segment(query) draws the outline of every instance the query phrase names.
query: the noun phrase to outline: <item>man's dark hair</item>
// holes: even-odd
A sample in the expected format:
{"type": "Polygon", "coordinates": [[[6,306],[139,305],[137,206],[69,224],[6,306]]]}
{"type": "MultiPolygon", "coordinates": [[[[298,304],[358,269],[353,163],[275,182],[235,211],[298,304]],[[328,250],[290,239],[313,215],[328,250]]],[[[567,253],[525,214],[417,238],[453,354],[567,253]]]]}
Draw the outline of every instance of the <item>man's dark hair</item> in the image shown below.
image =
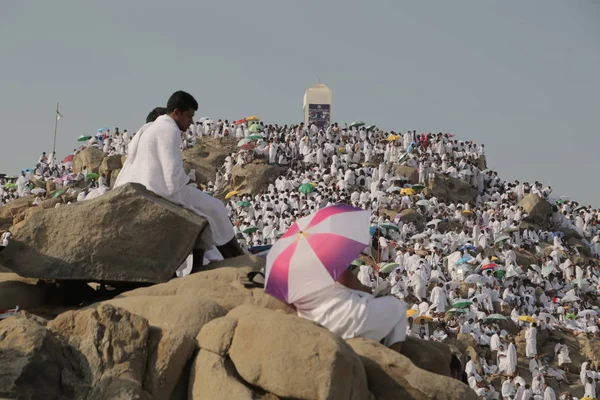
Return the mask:
{"type": "Polygon", "coordinates": [[[194,111],[198,111],[198,104],[194,97],[188,93],[183,91],[177,91],[171,95],[167,103],[167,113],[169,114],[173,113],[176,108],[182,111],[185,111],[193,109],[194,111]]]}
{"type": "Polygon", "coordinates": [[[146,119],[146,123],[154,122],[158,117],[167,113],[167,109],[164,107],[156,107],[149,113],[146,119]]]}

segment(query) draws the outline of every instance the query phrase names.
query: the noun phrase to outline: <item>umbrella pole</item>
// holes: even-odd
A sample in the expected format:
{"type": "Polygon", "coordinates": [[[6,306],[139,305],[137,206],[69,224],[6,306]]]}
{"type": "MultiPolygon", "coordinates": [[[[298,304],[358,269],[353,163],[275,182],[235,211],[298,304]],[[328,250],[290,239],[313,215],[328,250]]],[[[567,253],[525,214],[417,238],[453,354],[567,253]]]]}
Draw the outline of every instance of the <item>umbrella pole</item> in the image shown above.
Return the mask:
{"type": "Polygon", "coordinates": [[[57,104],[55,116],[55,125],[54,132],[53,151],[52,149],[53,155],[55,152],[56,141],[57,133],[57,127],[59,116],[59,104],[57,101],[57,104]]]}

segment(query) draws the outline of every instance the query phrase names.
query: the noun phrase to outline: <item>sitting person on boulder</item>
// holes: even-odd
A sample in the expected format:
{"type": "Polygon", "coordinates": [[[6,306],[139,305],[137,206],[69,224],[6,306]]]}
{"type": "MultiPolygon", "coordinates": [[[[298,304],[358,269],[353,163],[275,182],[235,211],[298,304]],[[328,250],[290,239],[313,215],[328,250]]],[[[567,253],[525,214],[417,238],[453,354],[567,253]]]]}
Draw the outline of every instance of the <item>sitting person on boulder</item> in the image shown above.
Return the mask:
{"type": "Polygon", "coordinates": [[[371,289],[363,285],[353,273],[348,269],[341,275],[336,283],[301,299],[293,303],[299,316],[317,323],[345,339],[360,337],[375,340],[400,353],[402,343],[405,339],[407,327],[406,304],[394,296],[388,296],[376,297],[371,294],[371,289]]]}
{"type": "Polygon", "coordinates": [[[128,149],[128,157],[115,183],[115,188],[130,182],[141,184],[154,193],[193,212],[207,220],[208,226],[200,236],[200,249],[194,249],[194,266],[200,266],[203,259],[204,251],[216,247],[225,259],[244,254],[235,237],[233,228],[224,205],[221,201],[206,194],[197,188],[185,172],[181,152],[181,133],[188,129],[198,108],[198,102],[189,94],[179,90],[169,98],[164,116],[158,107],[148,117],[151,121],[140,128],[133,138],[128,149]]]}

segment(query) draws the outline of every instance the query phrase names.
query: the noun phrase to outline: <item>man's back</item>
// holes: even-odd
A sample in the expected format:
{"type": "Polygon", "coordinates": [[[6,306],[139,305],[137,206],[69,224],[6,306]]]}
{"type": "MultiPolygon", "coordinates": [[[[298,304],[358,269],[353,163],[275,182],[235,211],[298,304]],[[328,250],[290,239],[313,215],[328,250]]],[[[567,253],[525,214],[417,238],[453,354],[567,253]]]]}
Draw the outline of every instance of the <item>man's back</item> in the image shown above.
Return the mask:
{"type": "Polygon", "coordinates": [[[164,115],[157,118],[155,122],[144,125],[135,136],[132,142],[128,159],[116,182],[115,187],[131,182],[142,184],[148,189],[160,196],[167,198],[175,194],[187,184],[189,180],[184,171],[180,148],[181,144],[181,137],[179,129],[171,117],[164,115]]]}

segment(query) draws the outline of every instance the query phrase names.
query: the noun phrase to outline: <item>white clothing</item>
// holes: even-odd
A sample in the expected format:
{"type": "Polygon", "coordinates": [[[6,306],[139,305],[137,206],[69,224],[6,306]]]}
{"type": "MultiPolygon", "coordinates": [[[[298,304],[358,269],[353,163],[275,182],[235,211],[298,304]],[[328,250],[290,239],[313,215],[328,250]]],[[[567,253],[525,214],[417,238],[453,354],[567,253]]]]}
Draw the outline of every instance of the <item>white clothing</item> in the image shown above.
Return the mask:
{"type": "Polygon", "coordinates": [[[386,347],[405,340],[407,322],[406,315],[406,304],[392,296],[387,296],[376,298],[370,294],[349,289],[339,283],[335,283],[294,302],[299,317],[308,319],[319,324],[345,339],[360,337],[371,339],[379,342],[383,339],[386,347]]]}
{"type": "Polygon", "coordinates": [[[174,120],[166,114],[157,118],[155,122],[143,126],[134,137],[129,146],[127,160],[115,183],[115,188],[130,182],[142,184],[149,190],[162,197],[184,207],[205,218],[209,224],[202,234],[201,239],[206,249],[228,243],[234,236],[233,228],[227,216],[227,212],[224,205],[221,201],[206,194],[195,187],[188,185],[189,179],[183,168],[183,162],[181,154],[181,133],[174,120]]]}

